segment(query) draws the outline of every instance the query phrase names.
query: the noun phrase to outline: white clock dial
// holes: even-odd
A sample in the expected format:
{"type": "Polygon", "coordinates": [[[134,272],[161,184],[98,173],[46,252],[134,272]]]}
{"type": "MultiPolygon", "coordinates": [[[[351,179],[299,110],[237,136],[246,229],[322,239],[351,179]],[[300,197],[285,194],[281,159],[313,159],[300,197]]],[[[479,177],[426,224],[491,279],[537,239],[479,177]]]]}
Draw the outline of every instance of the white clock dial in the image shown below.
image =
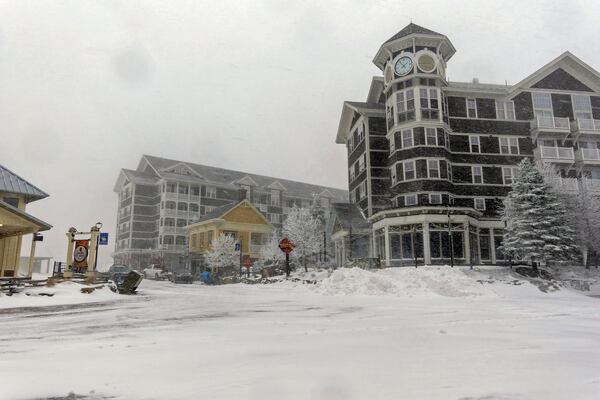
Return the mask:
{"type": "Polygon", "coordinates": [[[405,56],[400,58],[395,62],[394,69],[396,75],[401,76],[403,76],[407,74],[412,70],[413,66],[413,62],[411,58],[407,56],[405,56]]]}

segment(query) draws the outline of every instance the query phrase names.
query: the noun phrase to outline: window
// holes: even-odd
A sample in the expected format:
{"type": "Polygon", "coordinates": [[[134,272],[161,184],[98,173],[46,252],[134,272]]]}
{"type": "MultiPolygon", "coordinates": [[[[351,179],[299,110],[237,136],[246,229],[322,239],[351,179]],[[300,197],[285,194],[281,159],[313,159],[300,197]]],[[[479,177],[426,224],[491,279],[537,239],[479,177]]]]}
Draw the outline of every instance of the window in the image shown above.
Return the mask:
{"type": "Polygon", "coordinates": [[[533,92],[532,95],[534,114],[535,116],[548,117],[553,118],[553,113],[552,106],[551,97],[550,93],[542,92],[533,92]]]}
{"type": "Polygon", "coordinates": [[[403,163],[404,175],[404,180],[410,180],[415,179],[416,175],[415,174],[415,161],[407,161],[403,163]]]}
{"type": "Polygon", "coordinates": [[[213,231],[208,231],[207,233],[207,237],[208,245],[211,245],[213,240],[213,231]]]}
{"type": "Polygon", "coordinates": [[[366,181],[363,181],[359,186],[359,198],[362,199],[366,196],[366,181]]]}
{"type": "Polygon", "coordinates": [[[480,153],[480,140],[479,136],[470,136],[470,149],[471,153],[480,153]]]}
{"type": "Polygon", "coordinates": [[[477,118],[477,114],[476,99],[467,99],[467,117],[470,118],[477,118]]]}
{"type": "Polygon", "coordinates": [[[365,153],[360,157],[359,157],[358,161],[359,173],[363,171],[365,169],[366,157],[366,153],[365,153]]]}
{"type": "Polygon", "coordinates": [[[428,169],[428,177],[431,178],[439,179],[440,175],[439,170],[439,161],[437,160],[429,160],[427,161],[428,169]]]}
{"type": "Polygon", "coordinates": [[[351,181],[355,179],[355,169],[354,164],[349,168],[350,178],[351,181]]]}
{"type": "Polygon", "coordinates": [[[275,206],[279,206],[280,204],[280,191],[273,189],[271,191],[271,205],[275,206]]]}
{"type": "Polygon", "coordinates": [[[417,205],[417,195],[415,194],[411,195],[406,195],[405,198],[405,204],[406,206],[410,206],[417,205]]]}
{"type": "Polygon", "coordinates": [[[413,133],[412,129],[402,130],[402,148],[407,148],[412,147],[414,146],[414,142],[413,133]]]}
{"type": "Polygon", "coordinates": [[[496,101],[496,113],[497,119],[506,120],[515,120],[514,101],[496,101]]]}
{"type": "Polygon", "coordinates": [[[391,154],[395,151],[395,137],[391,137],[389,140],[390,155],[391,154]]]}
{"type": "Polygon", "coordinates": [[[513,178],[517,175],[518,169],[519,168],[513,167],[503,167],[502,170],[503,174],[503,178],[504,184],[508,185],[512,184],[513,180],[513,178]]]}
{"type": "Polygon", "coordinates": [[[396,183],[397,176],[396,175],[396,167],[394,166],[392,166],[391,171],[391,177],[392,185],[395,185],[396,183]]]}
{"type": "Polygon", "coordinates": [[[355,143],[359,144],[363,140],[365,136],[364,131],[364,127],[362,123],[358,125],[357,132],[357,142],[355,143]]]}
{"type": "Polygon", "coordinates": [[[480,166],[472,166],[472,179],[473,183],[483,183],[482,172],[482,167],[480,166]]]}
{"type": "Polygon", "coordinates": [[[586,95],[572,95],[572,101],[574,114],[575,118],[580,119],[588,119],[588,120],[592,119],[592,112],[591,107],[590,96],[586,95]]]}
{"type": "Polygon", "coordinates": [[[475,198],[474,201],[474,205],[476,210],[480,210],[482,211],[486,209],[485,203],[485,199],[483,198],[475,198]]]}
{"type": "Polygon", "coordinates": [[[178,193],[181,194],[188,194],[189,192],[189,186],[185,184],[181,184],[181,182],[178,186],[178,193]]]}
{"type": "Polygon", "coordinates": [[[206,187],[206,197],[211,198],[216,198],[216,188],[214,187],[206,187]]]}
{"type": "Polygon", "coordinates": [[[437,133],[436,128],[426,128],[426,144],[429,146],[436,146],[438,145],[437,140],[437,133]]]}
{"type": "Polygon", "coordinates": [[[442,197],[440,193],[429,194],[429,203],[432,204],[442,204],[442,197]]]}
{"type": "Polygon", "coordinates": [[[414,119],[414,95],[413,88],[405,91],[396,93],[397,104],[398,122],[401,122],[414,119]]]}
{"type": "Polygon", "coordinates": [[[422,88],[419,90],[420,98],[421,117],[424,119],[439,119],[439,112],[438,110],[439,106],[437,89],[433,88],[428,89],[426,88],[422,88]]]}
{"type": "Polygon", "coordinates": [[[518,138],[510,137],[512,138],[501,137],[500,139],[499,137],[500,149],[500,153],[503,154],[519,154],[519,151],[518,138]]]}
{"type": "Polygon", "coordinates": [[[176,183],[172,183],[168,182],[166,186],[167,186],[167,192],[170,193],[175,193],[176,191],[176,183]]]}
{"type": "Polygon", "coordinates": [[[449,162],[447,164],[447,172],[448,180],[451,181],[452,181],[452,168],[449,162]]]}
{"type": "Polygon", "coordinates": [[[439,106],[437,89],[433,88],[428,89],[426,88],[421,88],[419,92],[420,92],[420,104],[421,108],[430,109],[438,109],[439,106]]]}

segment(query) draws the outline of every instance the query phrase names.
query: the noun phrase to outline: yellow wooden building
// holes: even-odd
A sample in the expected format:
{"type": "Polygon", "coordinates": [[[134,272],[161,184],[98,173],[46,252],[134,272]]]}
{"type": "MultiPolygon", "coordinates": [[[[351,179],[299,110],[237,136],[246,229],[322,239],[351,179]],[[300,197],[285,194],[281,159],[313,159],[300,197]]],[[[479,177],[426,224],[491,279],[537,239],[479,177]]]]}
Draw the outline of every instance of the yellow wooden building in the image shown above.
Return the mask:
{"type": "MultiPolygon", "coordinates": [[[[18,271],[21,251],[22,237],[27,234],[33,234],[50,229],[52,226],[25,212],[27,203],[47,197],[47,194],[13,172],[0,165],[0,277],[12,277],[18,275],[18,271]]],[[[33,240],[30,255],[31,262],[35,254],[35,243],[33,240]]],[[[30,275],[32,263],[30,262],[28,275],[30,275]]]]}
{"type": "Polygon", "coordinates": [[[265,216],[246,199],[239,202],[228,204],[215,209],[187,227],[188,231],[188,242],[192,271],[203,265],[203,256],[210,248],[212,241],[221,234],[231,235],[241,244],[242,256],[254,260],[259,257],[262,247],[267,244],[274,229],[265,216]]]}

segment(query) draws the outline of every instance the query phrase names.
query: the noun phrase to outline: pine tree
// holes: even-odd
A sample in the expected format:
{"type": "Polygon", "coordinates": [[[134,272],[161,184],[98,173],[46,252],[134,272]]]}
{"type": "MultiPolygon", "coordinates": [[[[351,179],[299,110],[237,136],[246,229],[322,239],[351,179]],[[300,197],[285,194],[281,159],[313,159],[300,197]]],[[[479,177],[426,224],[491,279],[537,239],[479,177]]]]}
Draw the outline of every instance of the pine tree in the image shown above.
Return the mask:
{"type": "Polygon", "coordinates": [[[588,267],[589,253],[591,251],[600,252],[600,199],[591,192],[588,188],[585,179],[567,178],[561,178],[555,167],[548,163],[538,165],[545,178],[566,208],[568,225],[575,231],[577,242],[580,246],[582,256],[584,264],[588,267]]]}
{"type": "Polygon", "coordinates": [[[311,210],[307,208],[299,208],[294,206],[287,216],[282,229],[282,234],[287,237],[296,245],[293,253],[300,257],[303,261],[306,272],[307,270],[307,257],[318,252],[321,241],[321,232],[319,219],[313,216],[311,210]]]}
{"type": "Polygon", "coordinates": [[[543,174],[527,159],[523,159],[519,165],[518,172],[512,184],[512,189],[504,202],[503,220],[506,226],[502,248],[503,252],[514,258],[538,260],[544,263],[573,259],[577,250],[574,239],[575,235],[573,230],[567,223],[567,216],[565,208],[551,187],[545,180],[543,174]]]}
{"type": "Polygon", "coordinates": [[[239,263],[239,252],[235,250],[236,240],[232,236],[222,234],[212,241],[211,246],[206,255],[206,259],[209,266],[214,271],[218,271],[227,267],[234,266],[239,263]]]}

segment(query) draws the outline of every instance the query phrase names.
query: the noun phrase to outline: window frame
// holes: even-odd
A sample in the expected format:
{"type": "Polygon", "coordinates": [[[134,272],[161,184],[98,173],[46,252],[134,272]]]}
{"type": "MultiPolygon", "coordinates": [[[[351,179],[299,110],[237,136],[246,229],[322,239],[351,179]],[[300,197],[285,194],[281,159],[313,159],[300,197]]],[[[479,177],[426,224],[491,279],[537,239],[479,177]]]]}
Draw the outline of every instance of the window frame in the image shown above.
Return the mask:
{"type": "Polygon", "coordinates": [[[410,160],[406,161],[403,161],[403,175],[404,181],[415,180],[416,178],[416,164],[415,160],[410,160]],[[407,172],[409,171],[406,166],[410,164],[412,164],[412,167],[410,171],[412,172],[413,176],[412,178],[407,178],[407,172]]]}
{"type": "Polygon", "coordinates": [[[481,197],[475,197],[474,200],[474,209],[480,211],[485,211],[486,209],[485,198],[481,197]],[[482,205],[482,207],[478,207],[478,201],[480,201],[482,205]]]}
{"type": "Polygon", "coordinates": [[[410,148],[414,147],[414,133],[412,128],[408,129],[405,129],[401,131],[402,143],[402,149],[410,148]],[[405,133],[409,133],[410,143],[410,145],[409,146],[405,145],[405,133]]]}
{"type": "Polygon", "coordinates": [[[429,179],[440,179],[441,175],[439,159],[427,159],[427,175],[429,179]],[[437,177],[433,177],[431,173],[432,170],[437,172],[437,177]],[[435,168],[431,168],[430,164],[432,162],[436,163],[435,164],[435,168]]]}
{"type": "Polygon", "coordinates": [[[514,105],[514,101],[510,100],[508,101],[504,101],[496,100],[496,119],[501,120],[515,121],[516,117],[514,105]],[[500,113],[502,113],[503,118],[500,118],[500,113]],[[511,114],[512,118],[509,118],[509,114],[511,114]]]}
{"type": "Polygon", "coordinates": [[[471,153],[475,153],[480,154],[481,152],[480,136],[478,135],[469,135],[469,149],[471,153]],[[477,146],[477,151],[473,151],[473,147],[476,146],[477,146]],[[473,139],[476,139],[476,144],[473,143],[473,139]]]}
{"type": "Polygon", "coordinates": [[[404,205],[407,206],[413,206],[418,205],[418,195],[416,194],[406,194],[408,195],[404,195],[404,205]],[[408,200],[409,198],[414,199],[414,202],[412,202],[409,204],[408,200]]]}
{"type": "Polygon", "coordinates": [[[466,110],[467,118],[473,119],[477,119],[478,118],[477,111],[477,99],[475,98],[467,98],[466,101],[466,110]],[[474,108],[470,108],[470,103],[471,101],[474,105],[474,108]],[[470,110],[472,110],[474,111],[474,115],[475,116],[471,115],[470,110]]]}
{"type": "Polygon", "coordinates": [[[471,166],[472,182],[474,184],[482,184],[484,183],[483,178],[483,166],[479,165],[473,165],[471,166]],[[481,182],[476,182],[475,176],[479,176],[481,180],[481,182]],[[477,167],[480,171],[480,174],[475,174],[475,170],[477,167]]]}
{"type": "Polygon", "coordinates": [[[426,127],[425,130],[425,137],[426,145],[429,146],[438,146],[437,128],[426,127]],[[432,136],[434,143],[430,143],[430,137],[429,132],[430,134],[433,130],[433,136],[432,136]]]}
{"type": "Polygon", "coordinates": [[[429,202],[430,204],[434,204],[438,205],[439,203],[441,206],[443,200],[442,195],[441,193],[430,193],[429,196],[429,202]],[[439,198],[439,202],[436,202],[432,201],[432,196],[435,196],[439,198]]]}
{"type": "Polygon", "coordinates": [[[500,154],[505,155],[520,155],[520,148],[518,138],[515,137],[503,136],[498,137],[500,154]],[[503,147],[507,148],[508,152],[503,152],[503,147]],[[503,145],[502,142],[504,140],[506,141],[506,145],[503,145]],[[513,151],[513,147],[516,147],[516,153],[514,152],[513,151]],[[512,141],[517,144],[513,146],[512,141]]]}

